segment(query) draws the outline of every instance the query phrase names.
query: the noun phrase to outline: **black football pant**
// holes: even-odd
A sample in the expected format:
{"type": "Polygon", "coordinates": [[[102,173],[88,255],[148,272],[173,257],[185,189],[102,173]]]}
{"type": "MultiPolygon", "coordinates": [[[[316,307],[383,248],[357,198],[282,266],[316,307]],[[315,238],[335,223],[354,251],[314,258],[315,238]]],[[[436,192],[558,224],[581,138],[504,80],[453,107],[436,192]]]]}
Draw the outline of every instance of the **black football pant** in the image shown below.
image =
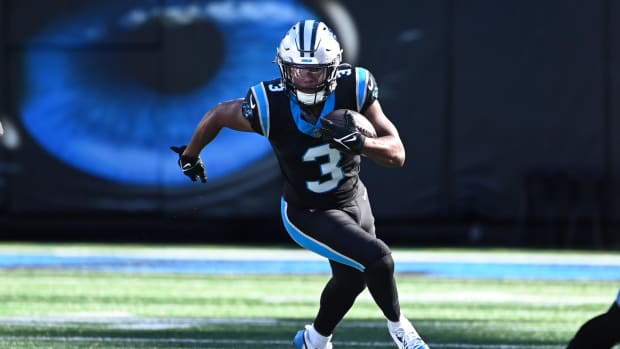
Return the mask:
{"type": "Polygon", "coordinates": [[[567,349],[610,349],[616,344],[620,343],[620,307],[615,301],[607,312],[594,317],[585,322],[579,329],[568,345],[567,349]]]}
{"type": "Polygon", "coordinates": [[[397,321],[400,315],[400,308],[394,274],[394,265],[389,247],[374,234],[374,219],[364,188],[357,199],[337,209],[325,210],[302,208],[290,205],[282,198],[281,209],[283,222],[291,238],[301,246],[329,259],[332,274],[321,295],[319,311],[314,321],[315,328],[319,333],[329,336],[353,304],[357,296],[367,287],[376,303],[388,320],[397,321]]]}

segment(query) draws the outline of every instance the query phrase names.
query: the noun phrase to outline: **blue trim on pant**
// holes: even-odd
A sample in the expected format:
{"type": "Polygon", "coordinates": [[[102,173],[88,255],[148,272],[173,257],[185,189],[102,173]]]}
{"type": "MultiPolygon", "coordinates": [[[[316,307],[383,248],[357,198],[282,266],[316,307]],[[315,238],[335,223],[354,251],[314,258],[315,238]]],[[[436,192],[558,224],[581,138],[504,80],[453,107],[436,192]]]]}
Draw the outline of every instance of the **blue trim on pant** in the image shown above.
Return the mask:
{"type": "Polygon", "coordinates": [[[282,197],[281,202],[281,213],[284,226],[290,236],[296,243],[305,248],[329,259],[349,266],[363,272],[366,268],[361,264],[335,251],[328,246],[320,242],[305,234],[290,221],[287,214],[287,208],[288,204],[282,197]]]}

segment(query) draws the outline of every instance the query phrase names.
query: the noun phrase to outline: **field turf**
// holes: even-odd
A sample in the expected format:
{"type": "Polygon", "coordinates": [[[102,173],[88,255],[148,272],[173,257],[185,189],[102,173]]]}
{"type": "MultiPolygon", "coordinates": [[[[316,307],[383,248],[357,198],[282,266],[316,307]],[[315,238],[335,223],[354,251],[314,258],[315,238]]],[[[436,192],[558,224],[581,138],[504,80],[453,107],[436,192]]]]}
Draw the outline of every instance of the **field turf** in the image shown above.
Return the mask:
{"type": "MultiPolygon", "coordinates": [[[[99,271],[81,267],[66,268],[39,266],[0,265],[0,348],[291,348],[293,334],[314,317],[321,289],[328,278],[328,274],[250,274],[152,273],[99,271]]],[[[461,278],[403,273],[397,273],[403,310],[433,349],[464,348],[479,349],[540,349],[563,348],[583,321],[606,310],[618,292],[620,280],[529,280],[510,278],[461,278]]],[[[334,348],[395,348],[386,330],[384,319],[365,290],[334,334],[334,348]]],[[[4,254],[54,253],[59,249],[82,255],[112,253],[116,255],[149,252],[157,254],[163,247],[149,246],[116,246],[4,244],[0,246],[0,257],[4,254]]],[[[182,254],[187,251],[194,255],[218,249],[213,247],[182,247],[174,250],[182,254]]],[[[451,256],[494,253],[485,251],[449,250],[451,256]]],[[[586,259],[596,253],[580,252],[579,257],[586,259]]],[[[421,252],[433,257],[433,249],[421,252]]]]}

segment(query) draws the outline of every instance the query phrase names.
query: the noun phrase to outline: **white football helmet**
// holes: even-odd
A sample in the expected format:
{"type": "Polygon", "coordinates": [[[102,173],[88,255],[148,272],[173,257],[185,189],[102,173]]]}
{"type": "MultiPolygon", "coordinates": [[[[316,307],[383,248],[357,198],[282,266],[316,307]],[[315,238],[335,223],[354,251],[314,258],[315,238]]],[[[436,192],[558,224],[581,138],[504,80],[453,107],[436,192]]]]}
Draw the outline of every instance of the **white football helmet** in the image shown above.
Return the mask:
{"type": "Polygon", "coordinates": [[[336,71],[342,60],[342,51],[339,43],[331,29],[323,22],[315,20],[305,20],[294,24],[281,41],[277,51],[276,61],[280,70],[283,84],[290,96],[305,105],[313,105],[325,101],[330,94],[336,87],[336,71]]]}

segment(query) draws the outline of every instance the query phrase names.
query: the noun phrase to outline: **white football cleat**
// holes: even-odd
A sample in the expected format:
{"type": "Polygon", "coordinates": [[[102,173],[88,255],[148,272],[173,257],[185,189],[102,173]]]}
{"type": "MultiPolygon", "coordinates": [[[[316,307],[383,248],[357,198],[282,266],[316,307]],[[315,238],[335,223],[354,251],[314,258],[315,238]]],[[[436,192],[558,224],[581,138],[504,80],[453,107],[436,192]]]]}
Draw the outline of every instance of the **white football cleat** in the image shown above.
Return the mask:
{"type": "Polygon", "coordinates": [[[408,319],[406,319],[401,313],[400,320],[400,327],[394,327],[388,320],[388,329],[391,336],[399,349],[430,349],[428,345],[424,342],[416,330],[408,319]]]}
{"type": "Polygon", "coordinates": [[[296,349],[332,349],[333,347],[331,342],[327,342],[327,343],[323,348],[319,348],[312,345],[308,337],[308,331],[311,325],[305,325],[305,329],[298,331],[293,340],[293,344],[296,349]]]}

